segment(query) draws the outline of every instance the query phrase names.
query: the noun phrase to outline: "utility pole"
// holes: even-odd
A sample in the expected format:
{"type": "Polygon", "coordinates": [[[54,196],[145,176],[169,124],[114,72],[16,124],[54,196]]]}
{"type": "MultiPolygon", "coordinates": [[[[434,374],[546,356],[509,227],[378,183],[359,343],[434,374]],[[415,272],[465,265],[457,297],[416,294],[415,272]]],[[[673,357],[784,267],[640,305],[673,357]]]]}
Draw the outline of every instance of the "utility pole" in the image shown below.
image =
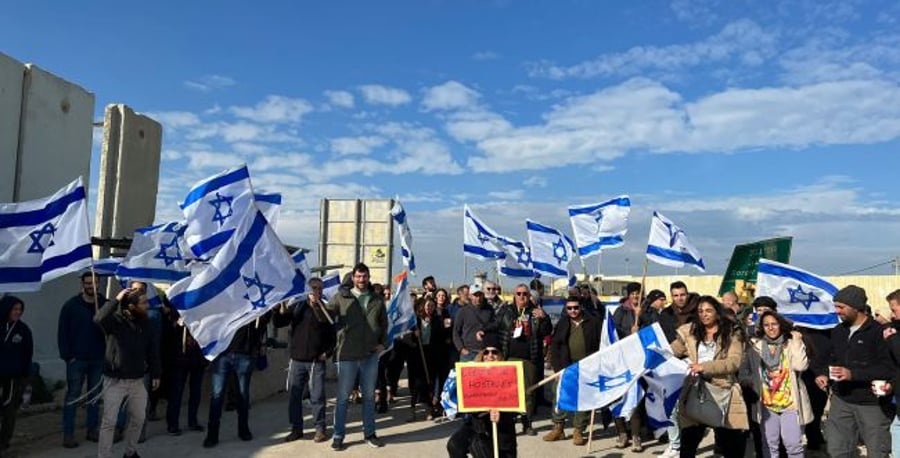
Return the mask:
{"type": "Polygon", "coordinates": [[[898,256],[894,258],[894,263],[893,261],[894,267],[894,274],[898,276],[900,276],[900,256],[898,256]]]}

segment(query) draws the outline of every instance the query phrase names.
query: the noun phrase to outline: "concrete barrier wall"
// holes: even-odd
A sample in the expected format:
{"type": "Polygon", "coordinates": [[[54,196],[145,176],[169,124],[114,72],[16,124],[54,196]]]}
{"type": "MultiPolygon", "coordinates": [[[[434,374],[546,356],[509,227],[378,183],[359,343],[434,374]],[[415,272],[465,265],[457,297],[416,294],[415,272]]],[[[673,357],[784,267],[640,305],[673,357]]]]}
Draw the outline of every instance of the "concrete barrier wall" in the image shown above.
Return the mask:
{"type": "MultiPolygon", "coordinates": [[[[21,114],[17,138],[17,165],[18,175],[12,201],[21,201],[45,197],[53,193],[81,175],[87,188],[90,182],[90,168],[94,105],[94,95],[77,85],[62,79],[36,66],[30,64],[20,68],[24,76],[22,81],[21,114]]],[[[27,308],[23,320],[33,329],[35,344],[35,360],[42,366],[43,375],[59,379],[64,377],[64,365],[58,356],[57,341],[58,314],[63,303],[78,292],[80,287],[77,275],[68,275],[43,285],[41,291],[36,293],[19,293],[27,308]]]]}
{"type": "Polygon", "coordinates": [[[21,109],[24,68],[23,64],[7,56],[0,53],[0,202],[12,202],[14,198],[18,141],[21,109]]]}

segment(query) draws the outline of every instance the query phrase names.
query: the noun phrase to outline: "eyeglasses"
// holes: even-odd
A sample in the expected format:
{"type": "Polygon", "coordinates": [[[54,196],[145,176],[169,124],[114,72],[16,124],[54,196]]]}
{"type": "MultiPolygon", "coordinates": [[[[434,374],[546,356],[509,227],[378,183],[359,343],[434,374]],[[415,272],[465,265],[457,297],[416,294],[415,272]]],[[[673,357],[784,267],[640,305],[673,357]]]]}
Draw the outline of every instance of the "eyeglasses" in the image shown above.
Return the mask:
{"type": "Polygon", "coordinates": [[[530,294],[527,292],[516,292],[515,295],[521,297],[527,296],[530,294]]]}
{"type": "Polygon", "coordinates": [[[496,291],[499,289],[495,288],[483,288],[487,291],[496,291]]]}
{"type": "Polygon", "coordinates": [[[500,355],[500,351],[496,349],[484,349],[483,352],[484,355],[500,355]]]}
{"type": "Polygon", "coordinates": [[[581,309],[581,307],[579,306],[576,306],[572,307],[566,307],[566,310],[569,311],[577,311],[581,309]]]}

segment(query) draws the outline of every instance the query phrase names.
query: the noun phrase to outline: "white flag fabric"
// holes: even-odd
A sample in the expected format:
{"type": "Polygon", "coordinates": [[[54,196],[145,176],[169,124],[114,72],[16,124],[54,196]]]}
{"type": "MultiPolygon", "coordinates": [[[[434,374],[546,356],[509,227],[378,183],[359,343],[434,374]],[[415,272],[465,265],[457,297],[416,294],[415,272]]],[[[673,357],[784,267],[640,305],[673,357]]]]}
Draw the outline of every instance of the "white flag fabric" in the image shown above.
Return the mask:
{"type": "Polygon", "coordinates": [[[180,206],[187,221],[186,225],[185,238],[190,249],[197,258],[206,259],[211,258],[232,235],[241,215],[251,211],[251,207],[256,205],[273,228],[278,218],[281,200],[279,194],[259,194],[260,201],[256,202],[246,164],[205,179],[194,185],[180,206]]]}
{"type": "Polygon", "coordinates": [[[530,248],[523,242],[502,237],[503,243],[502,247],[505,252],[505,258],[497,261],[498,270],[500,275],[513,278],[535,278],[535,273],[532,267],[532,258],[530,248]]]}
{"type": "Polygon", "coordinates": [[[526,225],[531,250],[533,270],[544,276],[555,278],[563,277],[567,278],[571,276],[568,270],[569,263],[574,260],[576,253],[574,242],[565,234],[554,228],[540,224],[531,220],[527,220],[526,225]]]}
{"type": "Polygon", "coordinates": [[[759,262],[755,296],[770,296],[778,305],[778,312],[798,326],[819,329],[830,329],[839,323],[839,319],[836,313],[832,297],[837,293],[838,288],[823,278],[804,270],[785,264],[761,258],[759,262]]]}
{"type": "Polygon", "coordinates": [[[685,378],[689,371],[689,367],[686,361],[674,357],[667,360],[656,368],[646,373],[643,378],[647,384],[645,408],[648,420],[648,427],[657,439],[665,434],[668,427],[673,426],[671,421],[672,413],[680,397],[685,378]]]}
{"type": "Polygon", "coordinates": [[[85,188],[80,177],[49,197],[24,202],[0,204],[0,292],[27,292],[40,290],[41,284],[69,273],[73,273],[91,265],[92,257],[90,234],[87,220],[85,188]]]}
{"type": "Polygon", "coordinates": [[[304,277],[304,278],[308,280],[312,278],[312,273],[305,253],[302,248],[294,252],[291,257],[295,264],[297,268],[301,273],[304,277]]]}
{"type": "Polygon", "coordinates": [[[502,247],[501,239],[496,232],[491,229],[477,218],[467,205],[464,208],[464,245],[463,247],[464,255],[483,261],[487,260],[502,259],[506,256],[505,252],[502,247]]]}
{"type": "Polygon", "coordinates": [[[117,277],[141,281],[156,281],[173,283],[190,275],[190,269],[187,265],[189,260],[193,258],[186,246],[184,235],[186,227],[183,223],[175,222],[168,223],[142,228],[135,231],[130,249],[116,272],[117,277]]]}
{"type": "Polygon", "coordinates": [[[690,265],[705,273],[705,266],[699,252],[690,242],[682,229],[676,225],[670,220],[658,212],[654,212],[651,225],[646,255],[648,259],[662,265],[679,268],[690,265]]]}
{"type": "Polygon", "coordinates": [[[640,383],[634,383],[626,392],[622,399],[610,406],[610,411],[612,414],[613,418],[623,418],[627,421],[631,420],[632,415],[645,395],[640,383]]]}
{"type": "Polygon", "coordinates": [[[395,200],[395,203],[391,210],[391,215],[393,219],[397,224],[400,235],[401,250],[403,265],[406,266],[410,274],[415,275],[415,258],[412,249],[412,235],[408,224],[407,215],[399,200],[395,200]]]}
{"type": "Polygon", "coordinates": [[[624,195],[604,202],[586,205],[570,206],[568,210],[579,255],[584,259],[600,253],[603,249],[619,247],[624,244],[631,204],[629,196],[624,195]]]}
{"type": "Polygon", "coordinates": [[[252,206],[251,211],[237,216],[238,222],[233,236],[228,240],[201,273],[175,283],[169,291],[169,300],[184,319],[192,335],[197,341],[207,359],[212,360],[229,346],[236,330],[263,314],[277,303],[305,293],[305,280],[296,268],[293,261],[262,213],[252,206]]]}
{"type": "Polygon", "coordinates": [[[605,407],[623,397],[646,371],[656,368],[673,354],[659,323],[654,323],[623,339],[586,357],[564,369],[558,384],[557,409],[565,411],[588,411],[605,407]]]}
{"type": "Polygon", "coordinates": [[[273,229],[277,229],[280,216],[280,211],[282,203],[282,195],[279,193],[254,192],[254,201],[259,209],[266,218],[269,224],[273,229]]]}
{"type": "Polygon", "coordinates": [[[603,327],[601,331],[600,347],[603,348],[610,346],[619,340],[615,327],[614,316],[614,311],[609,308],[606,308],[606,319],[604,320],[603,327]]]}
{"type": "Polygon", "coordinates": [[[323,288],[322,297],[327,301],[337,294],[341,283],[341,279],[339,273],[333,273],[322,278],[323,284],[323,288]]]}
{"type": "Polygon", "coordinates": [[[410,294],[408,284],[408,276],[406,270],[395,278],[395,292],[392,296],[390,302],[387,306],[388,329],[387,336],[387,347],[383,353],[385,353],[393,347],[394,339],[401,337],[401,336],[417,327],[417,319],[414,306],[410,294]]]}
{"type": "Polygon", "coordinates": [[[455,419],[458,410],[456,378],[455,368],[449,370],[450,371],[443,385],[440,400],[441,405],[446,416],[451,420],[455,419]]]}

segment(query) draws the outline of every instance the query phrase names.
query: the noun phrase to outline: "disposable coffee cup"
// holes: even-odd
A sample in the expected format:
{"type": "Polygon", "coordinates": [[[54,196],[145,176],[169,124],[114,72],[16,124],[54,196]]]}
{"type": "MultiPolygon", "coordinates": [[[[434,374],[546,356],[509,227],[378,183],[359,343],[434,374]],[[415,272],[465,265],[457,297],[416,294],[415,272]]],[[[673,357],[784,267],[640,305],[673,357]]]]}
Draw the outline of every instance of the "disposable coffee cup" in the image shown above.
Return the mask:
{"type": "Polygon", "coordinates": [[[829,372],[829,379],[834,380],[836,381],[837,379],[835,375],[835,366],[828,366],[829,372]]]}
{"type": "Polygon", "coordinates": [[[881,397],[887,395],[886,384],[887,386],[887,381],[883,380],[873,380],[871,383],[873,393],[877,396],[881,397]]]}
{"type": "Polygon", "coordinates": [[[450,318],[445,318],[443,321],[444,328],[450,328],[452,322],[450,318]]]}

